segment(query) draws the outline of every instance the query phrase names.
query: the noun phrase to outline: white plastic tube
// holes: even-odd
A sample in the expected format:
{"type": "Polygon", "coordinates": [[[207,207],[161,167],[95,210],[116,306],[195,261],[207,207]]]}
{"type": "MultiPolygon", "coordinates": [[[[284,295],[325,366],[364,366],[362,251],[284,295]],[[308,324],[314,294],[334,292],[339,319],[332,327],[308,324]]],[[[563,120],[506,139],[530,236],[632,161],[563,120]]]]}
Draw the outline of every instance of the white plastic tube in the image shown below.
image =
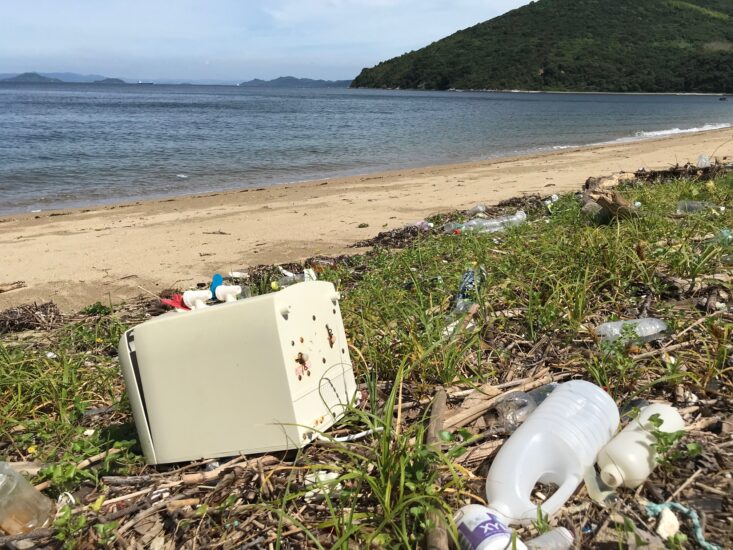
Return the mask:
{"type": "Polygon", "coordinates": [[[225,302],[237,302],[237,296],[241,294],[242,290],[240,285],[221,285],[215,288],[215,295],[218,301],[225,302]]]}
{"type": "Polygon", "coordinates": [[[191,290],[183,292],[183,301],[186,306],[193,310],[206,308],[207,306],[206,302],[211,298],[211,292],[208,290],[191,290]]]}

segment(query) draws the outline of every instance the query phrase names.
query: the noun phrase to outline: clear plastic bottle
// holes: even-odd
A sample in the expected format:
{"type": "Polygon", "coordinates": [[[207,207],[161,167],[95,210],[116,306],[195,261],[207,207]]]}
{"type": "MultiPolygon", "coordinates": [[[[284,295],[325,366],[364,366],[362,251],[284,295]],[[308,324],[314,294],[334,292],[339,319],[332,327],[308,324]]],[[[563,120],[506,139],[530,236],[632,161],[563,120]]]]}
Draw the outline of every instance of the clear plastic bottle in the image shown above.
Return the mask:
{"type": "Polygon", "coordinates": [[[583,479],[586,471],[595,463],[597,455],[615,433],[619,423],[619,411],[613,399],[601,388],[590,382],[576,380],[560,384],[512,435],[500,449],[491,466],[486,481],[487,502],[498,518],[508,525],[532,522],[537,516],[537,505],[530,499],[536,483],[555,483],[559,487],[541,506],[543,513],[552,516],[571,496],[583,479]]]}
{"type": "Polygon", "coordinates": [[[700,201],[687,200],[683,200],[678,202],[677,207],[677,214],[680,215],[692,213],[715,208],[715,206],[708,202],[700,201]]]}
{"type": "Polygon", "coordinates": [[[644,342],[650,342],[662,338],[668,327],[664,321],[654,318],[639,318],[641,319],[624,320],[604,323],[600,325],[595,329],[596,335],[600,337],[602,341],[613,342],[621,337],[625,326],[631,326],[639,339],[644,342]]]}
{"type": "Polygon", "coordinates": [[[489,415],[489,421],[492,425],[492,432],[499,432],[507,434],[513,433],[527,418],[551,393],[557,387],[558,383],[551,383],[532,390],[528,392],[512,392],[508,394],[497,403],[492,414],[489,415]]]}
{"type": "Polygon", "coordinates": [[[52,501],[35,489],[22,475],[11,468],[7,463],[0,461],[0,529],[9,535],[26,533],[45,525],[50,521],[52,506],[52,501]]]}
{"type": "Polygon", "coordinates": [[[275,290],[281,289],[294,284],[302,282],[314,281],[317,280],[317,275],[313,269],[305,269],[303,273],[296,274],[286,271],[281,268],[281,272],[283,273],[283,277],[272,283],[271,287],[275,290]]]}
{"type": "Polygon", "coordinates": [[[479,218],[474,218],[464,223],[452,222],[443,226],[443,231],[447,233],[474,232],[481,233],[492,233],[501,231],[509,227],[520,225],[526,221],[527,216],[523,210],[519,210],[513,215],[503,216],[489,219],[479,218]]]}
{"type": "Polygon", "coordinates": [[[683,419],[677,410],[669,404],[651,404],[641,409],[638,417],[634,419],[601,450],[598,456],[598,463],[601,478],[606,485],[612,488],[622,486],[633,489],[641,485],[648,477],[656,466],[657,462],[654,446],[656,440],[654,436],[655,425],[650,419],[657,414],[662,422],[658,429],[663,432],[672,433],[682,430],[685,424],[683,419]]]}

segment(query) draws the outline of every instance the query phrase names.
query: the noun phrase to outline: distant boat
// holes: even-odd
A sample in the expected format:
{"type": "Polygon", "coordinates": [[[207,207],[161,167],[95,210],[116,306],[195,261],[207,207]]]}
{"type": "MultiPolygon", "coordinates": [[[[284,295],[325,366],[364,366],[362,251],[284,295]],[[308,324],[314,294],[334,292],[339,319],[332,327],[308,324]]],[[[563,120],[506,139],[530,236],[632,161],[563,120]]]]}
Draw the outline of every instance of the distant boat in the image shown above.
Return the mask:
{"type": "Polygon", "coordinates": [[[727,101],[727,97],[723,96],[724,97],[720,97],[719,100],[720,101],[727,101]]]}

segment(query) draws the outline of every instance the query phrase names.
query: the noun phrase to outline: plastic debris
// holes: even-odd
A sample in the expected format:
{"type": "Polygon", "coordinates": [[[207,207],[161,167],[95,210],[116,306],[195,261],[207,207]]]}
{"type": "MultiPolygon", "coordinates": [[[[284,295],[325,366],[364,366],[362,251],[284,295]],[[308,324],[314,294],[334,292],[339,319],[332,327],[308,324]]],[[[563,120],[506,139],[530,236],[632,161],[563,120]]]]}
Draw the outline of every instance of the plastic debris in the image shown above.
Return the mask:
{"type": "Polygon", "coordinates": [[[634,419],[600,451],[597,462],[601,471],[600,476],[604,483],[611,488],[622,486],[633,489],[639,487],[649,476],[657,464],[655,445],[656,439],[653,433],[655,429],[667,433],[674,433],[683,429],[685,424],[683,419],[677,410],[669,404],[652,404],[641,409],[638,418],[634,419]],[[655,426],[655,419],[661,420],[661,425],[655,426]]]}
{"type": "Polygon", "coordinates": [[[466,212],[467,215],[472,217],[486,212],[487,208],[485,204],[483,203],[477,203],[477,204],[466,212]]]}
{"type": "Polygon", "coordinates": [[[548,532],[543,534],[538,537],[527,542],[526,545],[530,550],[568,550],[574,547],[574,536],[569,530],[563,527],[558,527],[548,532]]]}
{"type": "Polygon", "coordinates": [[[415,223],[412,225],[421,231],[428,231],[434,227],[434,224],[429,222],[425,220],[421,220],[421,221],[415,223]]]}
{"type": "Polygon", "coordinates": [[[724,207],[717,206],[706,201],[683,200],[678,202],[676,211],[678,215],[684,215],[709,210],[725,211],[724,207]]]}
{"type": "Polygon", "coordinates": [[[506,434],[512,434],[528,417],[552,392],[557,387],[557,383],[552,383],[535,389],[528,392],[513,392],[509,393],[496,404],[494,411],[494,418],[489,419],[492,425],[492,431],[500,431],[506,434]]]}
{"type": "Polygon", "coordinates": [[[296,274],[288,271],[279,266],[278,267],[283,277],[271,283],[271,288],[275,291],[300,282],[315,281],[317,280],[317,276],[314,270],[310,268],[305,269],[302,274],[296,274]]]}
{"type": "Polygon", "coordinates": [[[502,550],[512,548],[519,550],[526,550],[527,546],[520,542],[493,509],[480,505],[473,504],[462,507],[455,515],[454,520],[457,528],[461,550],[502,550]]]}
{"type": "Polygon", "coordinates": [[[649,503],[646,506],[647,513],[652,517],[656,517],[660,515],[664,509],[669,509],[683,514],[689,518],[693,526],[693,535],[698,545],[704,550],[723,550],[720,546],[706,541],[701,525],[699,516],[694,509],[686,507],[679,503],[675,502],[666,502],[661,504],[649,503]]]}
{"type": "Polygon", "coordinates": [[[449,223],[442,227],[445,233],[461,234],[465,232],[488,233],[498,232],[510,227],[520,225],[526,221],[527,215],[523,210],[519,210],[513,215],[504,216],[490,219],[479,218],[475,218],[463,223],[457,222],[449,223]]]}
{"type": "Polygon", "coordinates": [[[343,487],[341,483],[335,482],[340,476],[339,472],[329,471],[319,471],[307,474],[304,479],[306,488],[316,486],[304,495],[304,500],[309,503],[313,502],[318,497],[327,493],[336,492],[340,491],[343,487]]]}
{"type": "Polygon", "coordinates": [[[19,473],[10,467],[7,463],[0,461],[0,529],[9,535],[23,534],[42,527],[50,521],[53,502],[37,490],[19,473]]]}
{"type": "Polygon", "coordinates": [[[700,154],[698,158],[696,166],[701,169],[706,168],[710,168],[711,164],[709,156],[705,154],[700,154]]]}
{"type": "Polygon", "coordinates": [[[667,540],[678,533],[680,528],[680,524],[678,519],[672,510],[668,508],[664,508],[660,513],[656,530],[656,534],[660,536],[663,540],[667,540]]]}
{"type": "Polygon", "coordinates": [[[486,496],[497,516],[509,525],[516,523],[528,523],[537,518],[537,505],[531,501],[531,492],[537,483],[555,483],[559,488],[541,506],[543,513],[550,516],[557,512],[570,497],[582,481],[587,469],[594,464],[599,451],[613,436],[619,424],[619,411],[614,401],[603,389],[589,382],[574,380],[559,385],[502,446],[492,463],[486,481],[486,496]]]}
{"type": "Polygon", "coordinates": [[[656,340],[661,339],[668,327],[664,321],[654,318],[642,318],[640,319],[624,320],[604,323],[600,325],[595,329],[596,335],[600,337],[602,341],[609,342],[614,342],[623,336],[624,327],[632,327],[638,339],[644,342],[650,342],[656,340]]]}

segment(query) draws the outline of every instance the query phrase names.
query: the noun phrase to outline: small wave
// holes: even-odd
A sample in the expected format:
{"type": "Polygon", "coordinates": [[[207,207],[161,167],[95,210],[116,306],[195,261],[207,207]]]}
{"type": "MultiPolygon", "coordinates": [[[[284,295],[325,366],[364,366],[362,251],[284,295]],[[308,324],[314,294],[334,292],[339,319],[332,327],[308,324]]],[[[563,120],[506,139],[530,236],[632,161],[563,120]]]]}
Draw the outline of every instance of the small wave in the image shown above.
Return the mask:
{"type": "Polygon", "coordinates": [[[685,129],[676,128],[656,131],[640,131],[635,133],[635,136],[640,138],[649,137],[656,137],[681,134],[701,132],[706,131],[729,128],[733,125],[729,123],[721,123],[717,124],[705,124],[704,126],[685,129]]]}
{"type": "Polygon", "coordinates": [[[577,148],[581,147],[583,146],[577,145],[557,145],[552,147],[553,150],[561,150],[577,148]]]}

